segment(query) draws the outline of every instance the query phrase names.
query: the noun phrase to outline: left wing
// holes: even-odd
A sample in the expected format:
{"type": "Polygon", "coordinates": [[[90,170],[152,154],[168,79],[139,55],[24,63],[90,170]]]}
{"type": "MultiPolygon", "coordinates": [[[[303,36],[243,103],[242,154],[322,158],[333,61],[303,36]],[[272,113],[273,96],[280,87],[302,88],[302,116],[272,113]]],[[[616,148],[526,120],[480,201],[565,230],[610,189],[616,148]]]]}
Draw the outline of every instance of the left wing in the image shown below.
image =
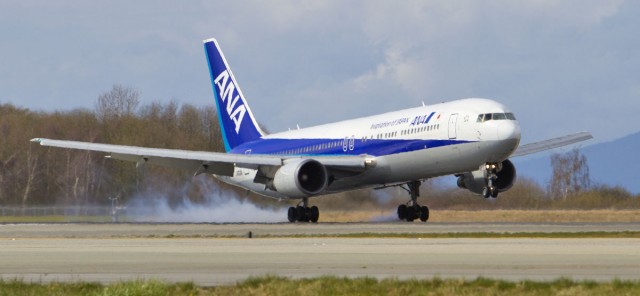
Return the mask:
{"type": "Polygon", "coordinates": [[[511,156],[512,157],[522,156],[556,148],[568,145],[587,140],[594,137],[588,132],[580,132],[578,133],[572,134],[560,137],[550,139],[538,142],[531,143],[520,146],[516,150],[511,156]]]}
{"type": "MultiPolygon", "coordinates": [[[[207,173],[228,176],[233,176],[235,166],[247,168],[281,167],[289,158],[300,158],[300,156],[290,157],[271,155],[250,155],[168,149],[150,148],[120,145],[103,144],[84,142],[35,138],[30,141],[46,146],[102,152],[109,153],[109,157],[120,160],[135,162],[139,165],[148,163],[177,168],[192,170],[196,174],[207,173]]],[[[318,161],[329,168],[354,171],[363,171],[369,163],[374,162],[371,156],[314,156],[310,158],[318,161]]]]}

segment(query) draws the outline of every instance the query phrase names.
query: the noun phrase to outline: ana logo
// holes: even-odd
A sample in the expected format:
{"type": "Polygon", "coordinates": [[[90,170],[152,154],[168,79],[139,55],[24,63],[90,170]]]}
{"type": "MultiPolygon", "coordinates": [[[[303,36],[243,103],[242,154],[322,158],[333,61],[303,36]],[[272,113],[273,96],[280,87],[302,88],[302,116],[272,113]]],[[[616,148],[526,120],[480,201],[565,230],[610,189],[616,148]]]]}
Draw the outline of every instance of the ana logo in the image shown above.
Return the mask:
{"type": "Polygon", "coordinates": [[[435,112],[433,112],[428,115],[418,116],[417,116],[414,118],[410,125],[412,126],[415,125],[428,124],[435,112]]]}
{"type": "MultiPolygon", "coordinates": [[[[240,126],[243,118],[246,112],[246,108],[243,101],[240,99],[239,94],[236,90],[236,87],[231,79],[229,74],[226,69],[215,78],[214,82],[218,89],[218,93],[222,102],[225,103],[226,101],[226,112],[229,117],[235,124],[235,129],[236,133],[239,133],[240,126]]],[[[220,105],[219,108],[223,108],[220,105]]]]}

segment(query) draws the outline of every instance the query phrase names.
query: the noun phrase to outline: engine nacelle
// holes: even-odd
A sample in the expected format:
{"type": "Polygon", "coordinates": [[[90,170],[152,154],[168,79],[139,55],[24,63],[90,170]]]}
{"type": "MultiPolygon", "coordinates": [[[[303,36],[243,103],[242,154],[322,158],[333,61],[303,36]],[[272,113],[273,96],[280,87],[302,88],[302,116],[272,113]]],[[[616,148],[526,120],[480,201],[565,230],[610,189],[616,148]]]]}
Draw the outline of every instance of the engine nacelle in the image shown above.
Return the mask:
{"type": "Polygon", "coordinates": [[[300,159],[285,164],[276,171],[273,181],[273,186],[276,191],[289,197],[297,198],[301,198],[315,195],[325,190],[328,183],[328,173],[325,166],[316,160],[310,159],[300,159]]]}
{"type": "MultiPolygon", "coordinates": [[[[483,190],[487,185],[488,172],[484,164],[479,170],[467,173],[464,174],[458,177],[457,184],[460,188],[469,190],[478,194],[482,194],[483,190]]],[[[511,188],[516,179],[516,168],[510,160],[505,160],[498,166],[499,168],[496,173],[497,177],[493,184],[499,192],[504,192],[511,188]]]]}

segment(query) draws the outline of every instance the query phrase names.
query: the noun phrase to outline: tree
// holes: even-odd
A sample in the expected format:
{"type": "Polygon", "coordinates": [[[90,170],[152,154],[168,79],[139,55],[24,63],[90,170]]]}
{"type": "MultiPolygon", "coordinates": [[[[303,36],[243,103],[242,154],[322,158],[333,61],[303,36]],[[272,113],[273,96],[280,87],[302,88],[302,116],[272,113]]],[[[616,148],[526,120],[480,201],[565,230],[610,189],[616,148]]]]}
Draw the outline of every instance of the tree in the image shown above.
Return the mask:
{"type": "Polygon", "coordinates": [[[570,152],[563,154],[553,154],[551,157],[551,164],[553,168],[553,172],[552,177],[548,185],[548,192],[552,198],[559,198],[566,199],[567,197],[590,189],[591,183],[589,175],[589,170],[586,157],[576,148],[570,152]]]}
{"type": "Polygon", "coordinates": [[[104,121],[125,116],[133,116],[139,104],[139,92],[131,87],[126,87],[119,85],[113,85],[111,90],[99,96],[96,105],[96,115],[100,121],[104,121]]]}

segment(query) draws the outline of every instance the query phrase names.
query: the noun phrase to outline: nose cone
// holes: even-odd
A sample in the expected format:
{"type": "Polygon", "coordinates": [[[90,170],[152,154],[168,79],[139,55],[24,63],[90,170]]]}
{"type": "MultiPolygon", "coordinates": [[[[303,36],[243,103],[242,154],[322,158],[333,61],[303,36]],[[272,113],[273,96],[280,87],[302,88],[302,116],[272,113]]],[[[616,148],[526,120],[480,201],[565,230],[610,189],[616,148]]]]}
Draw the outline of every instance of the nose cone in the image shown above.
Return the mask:
{"type": "Polygon", "coordinates": [[[501,140],[506,140],[511,139],[516,140],[519,142],[521,135],[520,127],[517,121],[513,120],[509,121],[505,121],[501,122],[500,123],[498,127],[498,138],[501,140]]]}
{"type": "Polygon", "coordinates": [[[504,121],[499,124],[498,129],[498,137],[499,141],[504,153],[501,157],[505,158],[512,154],[516,149],[519,145],[521,135],[520,132],[520,127],[517,121],[514,120],[510,121],[504,121]]]}

